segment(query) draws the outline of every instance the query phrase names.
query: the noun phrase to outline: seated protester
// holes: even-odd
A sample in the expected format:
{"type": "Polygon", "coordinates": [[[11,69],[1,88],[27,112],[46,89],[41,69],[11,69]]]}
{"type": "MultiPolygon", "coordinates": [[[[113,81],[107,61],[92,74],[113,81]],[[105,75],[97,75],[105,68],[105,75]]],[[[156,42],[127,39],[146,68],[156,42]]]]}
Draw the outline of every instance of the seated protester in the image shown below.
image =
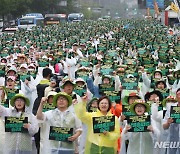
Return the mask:
{"type": "Polygon", "coordinates": [[[19,93],[24,94],[24,90],[23,92],[20,88],[19,90],[17,83],[18,85],[16,78],[13,76],[8,76],[6,80],[5,87],[5,88],[7,92],[7,98],[10,99],[12,98],[12,92],[11,91],[15,92],[14,93],[13,97],[16,93],[19,93]]]}
{"type": "MultiPolygon", "coordinates": [[[[130,96],[126,96],[124,97],[122,103],[123,101],[123,105],[127,105],[129,106],[135,102],[135,100],[140,99],[141,99],[139,95],[138,97],[138,94],[134,92],[133,92],[128,95],[130,96]]],[[[123,111],[122,109],[121,116],[119,117],[120,125],[122,129],[126,126],[127,122],[126,118],[128,118],[122,113],[123,111]]],[[[121,154],[125,154],[126,152],[126,146],[128,146],[127,142],[121,138],[121,145],[120,152],[121,154]]]]}
{"type": "MultiPolygon", "coordinates": [[[[174,123],[174,121],[170,116],[171,107],[174,106],[180,107],[180,87],[176,92],[176,96],[177,102],[169,105],[167,106],[167,110],[165,116],[163,120],[163,128],[166,130],[168,130],[168,134],[167,138],[169,139],[167,139],[171,144],[171,142],[176,143],[178,143],[180,140],[180,127],[179,123],[174,123]]],[[[179,145],[177,148],[177,146],[173,148],[168,148],[167,151],[168,154],[179,154],[180,152],[179,145]]]]}
{"type": "Polygon", "coordinates": [[[86,109],[87,107],[87,112],[96,112],[98,108],[98,104],[97,100],[98,102],[98,98],[95,97],[91,99],[87,104],[86,109]]]}
{"type": "MultiPolygon", "coordinates": [[[[52,70],[48,68],[44,68],[42,73],[43,79],[38,83],[36,87],[37,91],[37,97],[34,102],[33,107],[33,114],[36,115],[40,102],[42,97],[44,97],[44,92],[46,87],[48,87],[50,83],[50,79],[52,76],[52,70]]],[[[40,146],[40,133],[39,131],[36,135],[35,133],[35,139],[36,147],[38,152],[37,153],[39,154],[40,146]]]]}
{"type": "Polygon", "coordinates": [[[64,77],[61,83],[61,86],[59,86],[63,89],[61,90],[66,93],[72,97],[72,99],[75,99],[73,97],[75,97],[73,92],[75,85],[75,84],[70,78],[66,77],[64,77]]]}
{"type": "Polygon", "coordinates": [[[142,76],[143,82],[145,85],[147,89],[148,92],[150,88],[154,88],[156,86],[154,85],[156,80],[158,80],[162,78],[162,74],[161,70],[157,69],[157,71],[156,69],[152,77],[150,78],[152,79],[149,79],[146,73],[147,72],[142,71],[142,76]]]}
{"type": "Polygon", "coordinates": [[[87,96],[85,96],[82,98],[83,102],[77,103],[75,106],[75,111],[78,117],[81,121],[87,125],[88,129],[87,138],[85,148],[85,153],[88,154],[102,153],[105,154],[116,154],[117,152],[117,141],[120,135],[120,129],[117,117],[115,115],[115,127],[113,131],[104,131],[101,133],[94,133],[93,128],[93,119],[94,117],[113,116],[110,111],[111,106],[111,102],[109,98],[106,96],[101,97],[98,101],[98,108],[97,112],[91,112],[93,113],[86,112],[87,96]]]}
{"type": "Polygon", "coordinates": [[[14,65],[13,67],[11,63],[9,69],[6,65],[5,72],[4,76],[5,74],[5,76],[6,77],[2,76],[0,77],[0,81],[1,85],[4,85],[5,81],[5,77],[7,78],[9,76],[14,76],[16,80],[17,76],[17,70],[15,66],[14,65]]]}
{"type": "MultiPolygon", "coordinates": [[[[83,122],[82,127],[83,131],[80,137],[79,146],[79,153],[82,154],[83,154],[85,150],[85,146],[87,133],[87,127],[83,122]]],[[[96,112],[98,109],[98,98],[94,98],[96,97],[93,98],[87,103],[86,108],[87,112],[96,112]]]]}
{"type": "Polygon", "coordinates": [[[52,76],[52,70],[51,70],[48,68],[44,68],[43,71],[42,76],[43,74],[43,78],[37,86],[36,85],[37,91],[37,93],[38,97],[36,99],[34,103],[33,109],[33,113],[36,114],[38,108],[40,103],[41,98],[44,97],[44,92],[46,87],[48,87],[50,83],[50,79],[52,76]]]}
{"type": "MultiPolygon", "coordinates": [[[[53,98],[57,93],[53,91],[50,91],[47,96],[48,97],[43,97],[41,100],[41,102],[45,102],[44,101],[47,103],[44,103],[42,112],[46,112],[50,110],[52,110],[56,108],[53,103],[53,98]]],[[[39,122],[40,132],[40,152],[41,154],[43,150],[43,146],[45,145],[43,145],[45,134],[47,133],[46,130],[47,128],[45,127],[47,126],[42,123],[40,122],[42,121],[37,121],[39,122]]]]}
{"type": "MultiPolygon", "coordinates": [[[[163,131],[162,127],[163,111],[163,107],[162,103],[163,99],[163,96],[161,92],[157,90],[153,90],[155,91],[150,92],[145,95],[145,100],[151,107],[151,111],[152,117],[155,123],[156,123],[157,129],[161,132],[155,141],[166,140],[161,137],[165,136],[166,132],[164,131],[163,131]],[[161,114],[158,116],[156,115],[161,114]]],[[[161,152],[157,150],[164,150],[162,149],[157,148],[155,149],[157,153],[161,152]]]]}
{"type": "Polygon", "coordinates": [[[145,101],[147,101],[156,102],[158,97],[158,101],[163,101],[163,96],[160,91],[156,90],[151,91],[153,92],[148,92],[145,96],[145,101]]]}
{"type": "MultiPolygon", "coordinates": [[[[1,137],[0,142],[0,153],[3,153],[3,147],[5,143],[4,144],[5,139],[4,141],[5,137],[5,128],[4,123],[3,119],[4,121],[3,117],[0,116],[0,139],[1,137]]],[[[6,107],[6,104],[5,104],[7,97],[6,91],[4,86],[0,86],[0,104],[5,107],[6,107]]]]}
{"type": "MultiPolygon", "coordinates": [[[[152,118],[151,121],[151,125],[146,128],[151,132],[129,132],[127,131],[131,129],[131,126],[127,124],[123,130],[122,135],[122,139],[128,139],[129,141],[128,149],[127,150],[127,154],[147,154],[152,154],[153,152],[153,140],[158,134],[159,133],[154,124],[152,118]]],[[[141,99],[137,99],[130,107],[130,111],[134,113],[134,114],[138,116],[142,116],[146,114],[145,113],[150,111],[150,106],[142,100],[141,99]]]]}
{"type": "Polygon", "coordinates": [[[24,76],[28,75],[28,68],[27,64],[21,64],[19,69],[18,73],[21,83],[21,90],[22,90],[24,95],[28,97],[27,98],[30,100],[30,105],[28,109],[29,109],[31,113],[32,111],[34,102],[37,96],[37,91],[35,86],[35,82],[32,76],[27,76],[24,80],[23,78],[21,79],[22,76],[24,76]]]}
{"type": "Polygon", "coordinates": [[[46,105],[45,103],[43,107],[43,112],[49,111],[50,110],[55,109],[55,106],[53,104],[53,100],[54,96],[58,93],[57,92],[51,91],[47,94],[47,97],[42,97],[41,101],[47,100],[46,101],[46,105]]]}
{"type": "MultiPolygon", "coordinates": [[[[123,105],[130,105],[134,103],[136,101],[134,100],[141,99],[139,95],[137,93],[133,92],[128,95],[130,96],[125,96],[123,100],[123,105]]],[[[126,126],[126,120],[125,123],[123,122],[126,118],[126,116],[122,114],[119,118],[120,120],[120,126],[124,128],[125,124],[126,126]]]]}
{"type": "MultiPolygon", "coordinates": [[[[159,141],[158,139],[157,141],[161,143],[162,142],[168,142],[168,131],[163,129],[163,119],[167,110],[167,108],[171,105],[172,105],[177,102],[176,98],[173,96],[169,96],[163,100],[162,102],[163,108],[164,109],[159,111],[158,109],[159,105],[158,99],[159,100],[158,96],[157,99],[158,100],[154,101],[158,103],[153,103],[151,109],[152,107],[151,111],[152,109],[152,117],[156,122],[157,126],[160,131],[159,141]]],[[[160,148],[158,153],[166,153],[166,148],[160,148]]],[[[157,148],[158,150],[158,147],[157,148]]]]}
{"type": "Polygon", "coordinates": [[[68,77],[64,77],[63,79],[60,87],[61,87],[63,92],[64,92],[71,96],[73,101],[73,104],[69,107],[72,112],[74,112],[74,110],[73,106],[74,102],[78,101],[79,103],[81,101],[81,97],[73,91],[76,85],[74,81],[73,81],[69,78],[68,77]]]}
{"type": "MultiPolygon", "coordinates": [[[[103,75],[101,78],[100,76],[94,80],[94,85],[93,82],[92,78],[88,78],[87,83],[88,87],[93,95],[96,97],[98,97],[98,98],[102,96],[99,94],[99,84],[112,84],[113,82],[113,77],[109,75],[103,75]]],[[[115,79],[115,91],[119,91],[121,90],[120,86],[121,88],[121,83],[119,77],[117,79],[117,74],[114,79],[115,79]]]]}
{"type": "Polygon", "coordinates": [[[28,123],[23,124],[23,128],[27,129],[27,133],[17,132],[7,132],[6,131],[5,136],[4,153],[8,154],[17,153],[26,153],[31,154],[35,153],[32,150],[32,136],[36,133],[38,132],[38,125],[37,121],[35,117],[32,113],[27,112],[27,109],[30,104],[29,100],[23,95],[21,94],[16,94],[11,100],[10,102],[11,104],[14,108],[6,108],[1,105],[0,106],[0,116],[7,117],[25,118],[26,116],[28,119],[28,123]]]}
{"type": "Polygon", "coordinates": [[[170,92],[169,88],[168,90],[166,84],[164,80],[158,80],[160,81],[156,81],[155,86],[155,90],[159,90],[162,94],[164,99],[165,98],[168,97],[170,93],[170,92]]]}
{"type": "MultiPolygon", "coordinates": [[[[79,102],[81,102],[82,101],[80,96],[74,92],[75,86],[76,88],[76,83],[71,80],[70,78],[66,77],[65,76],[62,82],[62,86],[61,84],[62,91],[66,93],[72,97],[72,102],[73,102],[71,106],[69,108],[70,111],[73,112],[74,112],[74,103],[79,102]]],[[[76,80],[78,85],[82,85],[86,82],[82,82],[84,81],[77,79],[79,80],[76,80]]],[[[77,142],[75,142],[75,146],[76,146],[75,152],[79,151],[77,149],[77,142]]],[[[89,91],[89,99],[92,97],[89,91]]]]}
{"type": "Polygon", "coordinates": [[[27,63],[28,59],[27,58],[24,54],[19,54],[17,58],[18,58],[17,61],[18,59],[18,63],[23,64],[27,63]]]}
{"type": "Polygon", "coordinates": [[[6,74],[6,76],[16,76],[17,72],[17,70],[15,66],[11,66],[8,70],[6,74]]]}
{"type": "Polygon", "coordinates": [[[6,65],[7,63],[7,58],[1,58],[0,61],[0,65],[6,65]]]}
{"type": "Polygon", "coordinates": [[[50,85],[49,86],[45,88],[44,97],[48,97],[47,96],[50,91],[56,91],[57,83],[55,78],[53,77],[51,77],[50,80],[50,85]]]}
{"type": "Polygon", "coordinates": [[[13,89],[17,89],[16,82],[16,78],[13,76],[8,76],[6,82],[6,88],[13,89]]]}
{"type": "Polygon", "coordinates": [[[64,69],[68,69],[64,71],[67,72],[68,75],[70,79],[74,80],[75,78],[75,73],[78,67],[77,63],[78,59],[78,58],[75,57],[74,53],[67,53],[66,62],[67,68],[64,69]]]}
{"type": "Polygon", "coordinates": [[[37,119],[39,120],[43,120],[43,125],[45,125],[46,131],[47,132],[43,134],[44,142],[41,144],[43,145],[42,154],[54,154],[52,153],[74,154],[75,149],[74,146],[74,141],[78,138],[82,131],[82,126],[80,121],[73,112],[70,111],[68,107],[72,104],[72,100],[71,96],[70,96],[64,92],[59,92],[61,93],[58,93],[54,96],[53,101],[54,106],[57,107],[56,109],[45,112],[44,113],[42,112],[44,104],[47,101],[43,99],[40,104],[37,114],[37,119]],[[67,141],[61,141],[51,140],[49,139],[50,129],[51,126],[56,127],[63,128],[61,127],[68,128],[73,128],[73,135],[69,137],[68,137],[67,141]]]}
{"type": "MultiPolygon", "coordinates": [[[[175,81],[173,81],[175,82],[171,84],[173,85],[169,84],[171,86],[169,86],[171,90],[172,87],[172,93],[174,93],[175,94],[177,90],[180,86],[180,70],[175,69],[173,72],[173,77],[175,81]]],[[[171,79],[168,78],[168,82],[171,82],[169,80],[171,79]]]]}
{"type": "MultiPolygon", "coordinates": [[[[81,78],[77,78],[75,81],[76,86],[86,86],[87,90],[88,100],[91,100],[92,96],[93,96],[91,92],[89,90],[85,81],[81,78]]],[[[79,101],[80,101],[80,100],[79,99],[79,101]]]]}
{"type": "Polygon", "coordinates": [[[21,64],[19,68],[19,72],[18,73],[22,74],[27,73],[28,69],[28,68],[27,64],[21,64]]]}

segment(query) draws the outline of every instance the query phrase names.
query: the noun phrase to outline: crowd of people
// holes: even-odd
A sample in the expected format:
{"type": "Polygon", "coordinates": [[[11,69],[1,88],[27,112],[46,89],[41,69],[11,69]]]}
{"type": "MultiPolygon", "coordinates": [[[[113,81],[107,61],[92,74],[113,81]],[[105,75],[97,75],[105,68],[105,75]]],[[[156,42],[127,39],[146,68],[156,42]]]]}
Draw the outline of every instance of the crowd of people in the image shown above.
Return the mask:
{"type": "MultiPolygon", "coordinates": [[[[180,55],[180,37],[178,33],[174,34],[170,34],[167,27],[155,20],[126,19],[126,20],[84,21],[76,23],[63,23],[59,25],[50,25],[42,27],[35,27],[30,31],[19,31],[13,34],[2,34],[0,41],[0,136],[0,153],[5,154],[98,154],[180,154],[179,146],[173,147],[161,147],[156,145],[169,142],[180,143],[180,55]],[[139,122],[146,119],[146,123],[139,122]],[[133,119],[139,123],[133,123],[133,119]],[[172,110],[176,110],[175,114],[172,110]]],[[[178,28],[173,31],[179,31],[178,28]]]]}

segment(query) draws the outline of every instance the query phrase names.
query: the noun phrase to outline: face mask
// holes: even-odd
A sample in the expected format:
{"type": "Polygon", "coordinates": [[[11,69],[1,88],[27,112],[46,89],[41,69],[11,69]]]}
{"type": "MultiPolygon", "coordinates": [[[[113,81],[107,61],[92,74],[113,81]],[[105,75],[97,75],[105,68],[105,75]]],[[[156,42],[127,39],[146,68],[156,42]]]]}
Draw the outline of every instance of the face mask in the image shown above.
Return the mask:
{"type": "Polygon", "coordinates": [[[159,75],[155,75],[156,80],[157,79],[160,79],[162,77],[159,75]]]}

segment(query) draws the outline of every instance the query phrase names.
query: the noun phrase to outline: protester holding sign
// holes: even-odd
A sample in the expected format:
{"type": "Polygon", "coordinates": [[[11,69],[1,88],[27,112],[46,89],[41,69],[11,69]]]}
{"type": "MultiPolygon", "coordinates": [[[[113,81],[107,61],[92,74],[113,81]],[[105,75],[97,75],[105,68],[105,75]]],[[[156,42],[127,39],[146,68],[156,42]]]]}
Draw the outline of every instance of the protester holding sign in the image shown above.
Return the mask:
{"type": "MultiPolygon", "coordinates": [[[[0,153],[3,153],[3,148],[5,136],[5,132],[4,125],[3,117],[0,116],[0,139],[1,137],[0,144],[0,153]]],[[[1,86],[0,87],[0,99],[1,105],[5,107],[9,107],[9,100],[6,104],[7,95],[5,89],[5,87],[1,86]]]]}
{"type": "Polygon", "coordinates": [[[11,99],[10,104],[15,108],[9,109],[11,108],[4,108],[4,107],[0,105],[0,116],[6,117],[5,118],[5,132],[6,130],[5,136],[4,153],[8,154],[17,153],[22,153],[27,154],[25,153],[33,154],[32,147],[32,139],[31,139],[34,134],[38,132],[38,125],[37,121],[35,117],[32,113],[28,113],[27,110],[27,108],[30,104],[29,100],[23,95],[21,94],[17,94],[11,99]],[[25,120],[23,123],[23,119],[25,120]]]}
{"type": "MultiPolygon", "coordinates": [[[[80,154],[84,154],[86,141],[87,135],[88,130],[87,125],[86,126],[83,122],[82,125],[83,131],[80,137],[79,144],[79,152],[80,154]]],[[[96,97],[92,98],[88,103],[87,101],[87,107],[86,105],[87,112],[96,112],[98,109],[98,98],[94,98],[96,97]]]]}
{"type": "Polygon", "coordinates": [[[148,154],[152,154],[153,152],[153,140],[159,132],[153,123],[152,119],[148,118],[150,116],[146,115],[145,114],[145,113],[150,111],[150,106],[142,100],[141,99],[137,99],[130,107],[131,112],[132,112],[137,115],[135,116],[130,116],[128,119],[128,124],[124,129],[122,134],[122,138],[124,138],[129,139],[129,143],[127,151],[127,154],[144,154],[144,153],[148,154]],[[129,131],[133,131],[134,132],[129,132],[129,131]],[[147,132],[147,131],[151,131],[152,132],[147,132]]]}
{"type": "Polygon", "coordinates": [[[149,78],[146,73],[146,72],[143,71],[142,73],[142,77],[143,81],[146,86],[146,87],[148,90],[148,92],[150,88],[155,88],[155,84],[156,80],[158,80],[162,78],[163,76],[161,70],[157,69],[156,69],[150,79],[149,78]]]}
{"type": "MultiPolygon", "coordinates": [[[[167,111],[164,118],[163,123],[163,128],[166,130],[168,130],[168,140],[170,143],[173,142],[178,143],[180,140],[180,122],[177,122],[176,119],[179,119],[180,113],[180,87],[176,92],[176,96],[177,102],[172,104],[169,107],[168,105],[167,111]],[[172,114],[176,113],[177,117],[172,115],[172,114]],[[173,110],[175,110],[175,108],[178,109],[174,112],[173,110]]],[[[174,154],[179,154],[180,152],[180,151],[179,147],[175,147],[177,148],[168,148],[168,149],[167,153],[169,154],[173,153],[174,154]]],[[[180,120],[177,120],[179,121],[180,121],[180,120]]]]}
{"type": "Polygon", "coordinates": [[[82,131],[82,126],[80,121],[73,112],[70,111],[68,107],[72,104],[72,100],[71,96],[70,96],[64,92],[59,92],[54,96],[53,100],[53,104],[57,107],[56,109],[45,112],[44,113],[42,112],[44,104],[47,101],[43,99],[40,104],[37,114],[37,119],[41,120],[43,121],[43,125],[45,125],[46,131],[46,133],[43,133],[43,139],[44,137],[43,143],[40,145],[43,146],[41,153],[44,154],[49,154],[62,153],[66,154],[66,153],[70,154],[74,154],[75,150],[75,148],[73,142],[78,138],[82,131]]]}
{"type": "Polygon", "coordinates": [[[75,111],[78,117],[87,125],[88,129],[87,139],[85,149],[85,153],[88,154],[92,154],[90,153],[97,154],[101,153],[106,154],[113,154],[117,153],[117,140],[119,137],[120,133],[120,129],[117,117],[113,116],[110,112],[111,104],[111,102],[107,96],[105,96],[101,97],[98,101],[98,108],[97,112],[88,113],[86,110],[87,96],[82,97],[83,101],[84,102],[78,103],[75,106],[75,111]]]}
{"type": "MultiPolygon", "coordinates": [[[[41,98],[44,97],[44,92],[46,87],[48,87],[50,83],[50,79],[52,76],[52,70],[49,68],[44,68],[42,72],[43,79],[38,83],[36,87],[37,91],[37,97],[34,102],[33,107],[33,114],[36,115],[38,108],[40,104],[41,98]]],[[[38,154],[39,154],[40,144],[40,133],[39,131],[36,135],[35,133],[35,137],[36,147],[38,151],[38,154]]]]}
{"type": "Polygon", "coordinates": [[[93,95],[92,94],[87,87],[87,85],[85,81],[81,78],[78,78],[75,80],[76,86],[74,90],[74,92],[80,96],[81,97],[85,95],[87,92],[88,98],[88,100],[92,100],[91,99],[93,95]]]}

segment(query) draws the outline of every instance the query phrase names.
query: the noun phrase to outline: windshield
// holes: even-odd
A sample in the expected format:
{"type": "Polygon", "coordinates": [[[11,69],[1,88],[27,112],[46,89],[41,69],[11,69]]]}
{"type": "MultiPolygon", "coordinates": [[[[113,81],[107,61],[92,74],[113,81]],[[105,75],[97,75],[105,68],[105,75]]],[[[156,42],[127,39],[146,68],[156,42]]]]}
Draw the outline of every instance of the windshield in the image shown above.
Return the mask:
{"type": "Polygon", "coordinates": [[[20,19],[20,25],[25,25],[34,24],[34,19],[32,18],[22,18],[24,19],[20,19]]]}
{"type": "Polygon", "coordinates": [[[76,14],[74,15],[69,15],[68,19],[71,20],[76,20],[80,19],[80,16],[76,14]]]}

